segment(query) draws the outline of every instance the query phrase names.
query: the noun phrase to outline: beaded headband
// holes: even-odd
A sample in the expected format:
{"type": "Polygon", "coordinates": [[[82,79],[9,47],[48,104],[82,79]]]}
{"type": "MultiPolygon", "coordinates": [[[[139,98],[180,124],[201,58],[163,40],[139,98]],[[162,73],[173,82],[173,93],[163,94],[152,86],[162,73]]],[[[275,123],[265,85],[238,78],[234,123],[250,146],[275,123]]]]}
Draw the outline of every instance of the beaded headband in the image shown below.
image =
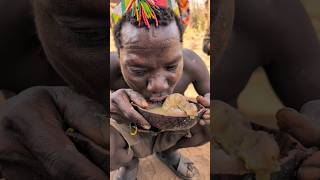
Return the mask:
{"type": "Polygon", "coordinates": [[[150,29],[150,25],[149,20],[153,20],[156,22],[156,26],[158,26],[158,20],[156,14],[160,13],[159,9],[160,7],[166,9],[170,8],[178,16],[176,17],[180,17],[181,22],[185,27],[188,23],[190,18],[189,13],[190,15],[189,8],[189,1],[187,0],[180,0],[178,3],[174,0],[121,0],[121,1],[113,10],[112,15],[111,13],[112,22],[113,24],[117,24],[119,22],[123,15],[127,13],[132,16],[135,17],[140,26],[141,22],[143,21],[145,25],[150,29]]]}

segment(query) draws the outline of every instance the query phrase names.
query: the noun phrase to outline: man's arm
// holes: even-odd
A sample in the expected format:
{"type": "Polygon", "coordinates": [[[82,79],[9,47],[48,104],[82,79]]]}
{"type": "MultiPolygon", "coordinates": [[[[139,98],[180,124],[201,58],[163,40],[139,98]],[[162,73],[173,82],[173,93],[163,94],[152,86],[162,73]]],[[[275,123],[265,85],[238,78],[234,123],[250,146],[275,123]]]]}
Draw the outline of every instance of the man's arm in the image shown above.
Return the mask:
{"type": "Polygon", "coordinates": [[[210,76],[207,67],[203,61],[197,54],[192,51],[188,49],[184,49],[183,53],[184,53],[185,62],[184,65],[184,69],[189,75],[190,76],[195,89],[199,95],[204,95],[208,93],[210,93],[210,76]]]}
{"type": "Polygon", "coordinates": [[[320,99],[320,45],[315,32],[312,26],[311,22],[303,8],[302,4],[296,0],[286,0],[283,2],[277,2],[277,7],[274,13],[279,14],[274,17],[269,17],[266,22],[272,22],[273,26],[270,26],[269,31],[277,33],[271,33],[268,36],[269,42],[265,45],[272,47],[266,53],[265,57],[270,59],[270,64],[265,66],[266,71],[273,87],[277,94],[285,105],[299,110],[303,104],[311,100],[320,99]]]}
{"type": "Polygon", "coordinates": [[[54,87],[35,87],[24,91],[0,105],[0,158],[2,175],[7,179],[68,179],[72,178],[81,179],[86,179],[90,178],[99,179],[106,179],[109,159],[107,148],[109,144],[107,121],[103,116],[106,112],[104,107],[93,100],[81,95],[66,87],[54,87]],[[68,128],[74,129],[74,132],[68,132],[68,128]]]}
{"type": "Polygon", "coordinates": [[[204,51],[207,55],[211,55],[210,48],[210,25],[209,25],[206,30],[203,41],[203,53],[204,51]]]}
{"type": "Polygon", "coordinates": [[[117,52],[110,52],[110,75],[109,79],[111,83],[110,84],[110,90],[113,91],[124,88],[128,88],[128,86],[124,80],[122,75],[119,62],[119,58],[117,52]]]}
{"type": "MultiPolygon", "coordinates": [[[[292,107],[301,112],[298,112],[284,108],[277,113],[278,124],[281,130],[288,132],[305,145],[310,146],[319,146],[320,142],[320,118],[319,109],[320,105],[319,101],[320,97],[320,45],[309,18],[298,0],[276,1],[275,12],[270,12],[276,17],[268,16],[267,24],[271,25],[269,31],[273,32],[266,38],[270,39],[264,45],[272,47],[268,52],[264,52],[266,58],[270,58],[270,64],[265,66],[266,71],[273,87],[279,97],[286,106],[292,107]]],[[[320,162],[320,151],[314,153],[301,163],[297,175],[299,179],[318,179],[320,176],[319,160],[320,162]]]]}

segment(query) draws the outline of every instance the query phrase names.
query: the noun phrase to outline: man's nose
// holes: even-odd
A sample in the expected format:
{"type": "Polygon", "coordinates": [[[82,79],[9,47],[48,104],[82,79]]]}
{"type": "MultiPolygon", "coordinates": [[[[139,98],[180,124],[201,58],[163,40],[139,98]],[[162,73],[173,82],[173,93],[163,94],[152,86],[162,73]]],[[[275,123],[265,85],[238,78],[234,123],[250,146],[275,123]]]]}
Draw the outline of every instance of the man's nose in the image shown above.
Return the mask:
{"type": "Polygon", "coordinates": [[[165,77],[158,77],[160,76],[152,78],[151,78],[148,83],[147,88],[147,90],[152,92],[153,93],[157,93],[162,92],[168,89],[169,87],[169,85],[165,77]]]}

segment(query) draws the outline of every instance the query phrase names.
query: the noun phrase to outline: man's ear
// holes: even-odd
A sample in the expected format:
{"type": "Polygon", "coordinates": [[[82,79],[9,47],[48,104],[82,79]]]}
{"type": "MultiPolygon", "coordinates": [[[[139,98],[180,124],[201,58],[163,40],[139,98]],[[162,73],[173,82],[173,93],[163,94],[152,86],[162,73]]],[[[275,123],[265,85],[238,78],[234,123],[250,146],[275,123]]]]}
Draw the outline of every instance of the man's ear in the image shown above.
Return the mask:
{"type": "Polygon", "coordinates": [[[210,46],[212,47],[212,52],[211,57],[216,61],[220,57],[224,50],[227,44],[230,35],[232,30],[233,24],[234,15],[235,7],[235,1],[233,0],[214,0],[210,1],[212,2],[210,6],[212,7],[211,12],[212,17],[211,20],[210,26],[211,30],[210,34],[211,38],[210,46]]]}

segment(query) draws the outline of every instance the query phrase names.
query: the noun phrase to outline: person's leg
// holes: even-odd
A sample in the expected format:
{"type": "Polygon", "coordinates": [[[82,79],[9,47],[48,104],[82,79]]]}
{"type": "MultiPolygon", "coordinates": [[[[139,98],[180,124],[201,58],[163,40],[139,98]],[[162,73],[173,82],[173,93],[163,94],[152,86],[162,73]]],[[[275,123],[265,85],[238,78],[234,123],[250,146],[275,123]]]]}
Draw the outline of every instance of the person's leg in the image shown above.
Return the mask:
{"type": "Polygon", "coordinates": [[[137,173],[138,159],[134,158],[132,150],[129,149],[127,144],[125,140],[122,136],[114,127],[110,126],[110,171],[117,170],[117,172],[114,178],[116,180],[128,179],[128,177],[133,178],[131,179],[136,179],[137,173]]]}
{"type": "Polygon", "coordinates": [[[138,158],[134,158],[125,166],[123,166],[118,169],[116,174],[113,180],[135,180],[137,179],[138,167],[139,163],[139,159],[138,158]]]}
{"type": "Polygon", "coordinates": [[[167,165],[172,167],[175,171],[175,173],[177,173],[184,176],[185,178],[186,179],[194,177],[198,172],[198,171],[191,161],[187,158],[182,156],[181,154],[176,151],[177,150],[181,148],[194,147],[202,145],[210,141],[212,138],[209,125],[207,125],[203,126],[198,124],[190,130],[190,132],[192,136],[190,137],[182,137],[175,145],[164,151],[157,153],[158,158],[167,164],[167,165]]]}

